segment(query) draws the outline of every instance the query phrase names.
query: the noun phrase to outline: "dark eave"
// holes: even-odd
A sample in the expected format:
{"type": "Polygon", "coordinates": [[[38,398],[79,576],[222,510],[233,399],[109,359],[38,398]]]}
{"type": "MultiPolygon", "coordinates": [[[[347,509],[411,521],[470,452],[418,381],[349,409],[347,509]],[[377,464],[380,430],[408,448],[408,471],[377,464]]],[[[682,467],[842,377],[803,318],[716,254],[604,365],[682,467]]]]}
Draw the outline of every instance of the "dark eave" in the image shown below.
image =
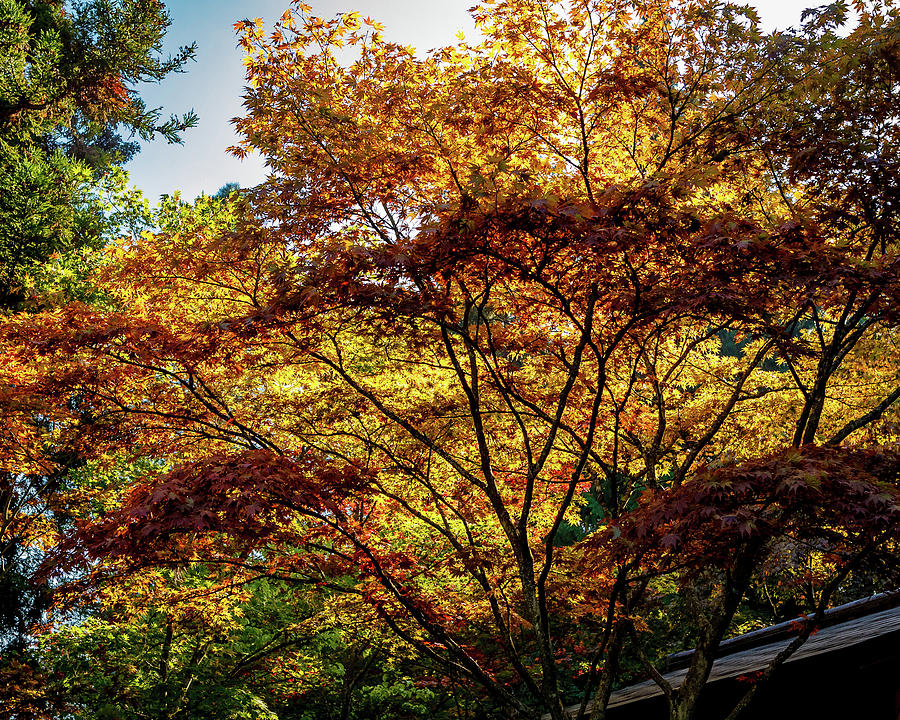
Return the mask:
{"type": "MultiPolygon", "coordinates": [[[[818,626],[820,630],[830,626],[874,614],[882,610],[894,608],[900,605],[900,589],[854,601],[826,610],[818,626]]],[[[749,648],[753,648],[797,635],[799,625],[807,618],[798,618],[740,635],[722,642],[716,656],[723,657],[749,648]]],[[[663,671],[674,670],[688,666],[694,650],[687,650],[667,656],[663,662],[663,671]]]]}
{"type": "MultiPolygon", "coordinates": [[[[900,632],[900,590],[845,604],[826,611],[818,624],[818,629],[791,656],[785,664],[795,663],[816,656],[841,650],[886,635],[900,632]]],[[[771,626],[733,638],[722,643],[708,679],[707,685],[764,670],[781,650],[785,648],[798,633],[801,626],[809,618],[801,617],[794,620],[771,626]]],[[[662,695],[663,691],[652,679],[613,692],[608,705],[610,709],[662,695]]],[[[681,687],[693,650],[670,655],[665,662],[663,676],[673,688],[681,687]]],[[[574,716],[580,706],[574,706],[566,709],[574,716]]]]}

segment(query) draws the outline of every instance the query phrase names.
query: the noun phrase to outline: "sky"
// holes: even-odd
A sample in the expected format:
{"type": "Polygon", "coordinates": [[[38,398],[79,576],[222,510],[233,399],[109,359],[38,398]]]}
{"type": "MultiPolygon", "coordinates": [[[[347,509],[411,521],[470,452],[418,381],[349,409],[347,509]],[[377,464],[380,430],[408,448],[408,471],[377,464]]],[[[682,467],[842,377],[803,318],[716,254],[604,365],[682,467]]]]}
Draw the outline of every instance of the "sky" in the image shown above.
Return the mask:
{"type": "MultiPolygon", "coordinates": [[[[230,123],[231,118],[244,114],[241,103],[244,81],[241,51],[237,47],[233,24],[240,19],[261,17],[270,28],[288,6],[290,0],[167,0],[166,6],[173,20],[167,35],[165,52],[174,53],[178,47],[197,42],[196,62],[189,63],[184,73],[169,76],[159,84],[145,85],[138,88],[149,107],[162,107],[164,117],[194,109],[199,116],[198,126],[185,132],[183,145],[167,144],[163,139],[143,144],[142,150],[127,166],[133,183],[155,204],[161,195],[180,190],[184,199],[191,199],[203,192],[213,195],[223,184],[235,182],[244,187],[251,187],[264,180],[265,168],[260,157],[251,156],[242,161],[228,155],[225,150],[237,140],[230,123]]],[[[474,36],[474,24],[467,10],[476,0],[307,0],[316,15],[328,18],[338,13],[354,10],[384,23],[386,39],[410,45],[422,51],[454,42],[456,33],[461,30],[468,36],[474,36]]],[[[802,9],[826,0],[756,0],[755,5],[766,30],[798,25],[802,9]]]]}

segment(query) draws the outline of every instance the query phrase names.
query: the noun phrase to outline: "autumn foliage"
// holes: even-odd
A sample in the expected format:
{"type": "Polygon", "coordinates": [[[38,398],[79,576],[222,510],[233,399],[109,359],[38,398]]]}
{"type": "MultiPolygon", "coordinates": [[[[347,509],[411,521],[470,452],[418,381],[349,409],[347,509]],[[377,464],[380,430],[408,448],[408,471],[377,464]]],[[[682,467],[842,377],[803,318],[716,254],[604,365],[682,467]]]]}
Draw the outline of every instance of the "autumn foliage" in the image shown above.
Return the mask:
{"type": "Polygon", "coordinates": [[[157,463],[61,543],[45,572],[81,573],[84,587],[173,566],[205,566],[218,590],[265,577],[354,599],[343,611],[361,613],[505,717],[566,717],[564,704],[579,701],[585,717],[600,717],[629,652],[649,669],[647,612],[670,580],[698,590],[696,650],[682,690],[668,693],[671,718],[691,718],[717,649],[748,592],[762,579],[813,591],[812,608],[821,612],[848,581],[895,551],[900,524],[896,415],[900,286],[896,220],[896,82],[898,20],[895,11],[865,6],[857,29],[842,37],[839,6],[813,13],[799,31],[766,36],[749,10],[710,2],[488,2],[472,10],[484,39],[420,54],[383,40],[378,24],[348,13],[326,22],[296,3],[269,32],[259,23],[238,23],[249,82],[238,153],[262,152],[271,171],[268,180],[239,199],[168,207],[155,234],[114,246],[96,280],[105,300],[4,321],[1,340],[11,371],[4,398],[11,463],[26,462],[34,425],[18,422],[47,398],[72,397],[68,407],[54,406],[54,432],[77,434],[77,452],[103,467],[128,456],[157,463]]]}

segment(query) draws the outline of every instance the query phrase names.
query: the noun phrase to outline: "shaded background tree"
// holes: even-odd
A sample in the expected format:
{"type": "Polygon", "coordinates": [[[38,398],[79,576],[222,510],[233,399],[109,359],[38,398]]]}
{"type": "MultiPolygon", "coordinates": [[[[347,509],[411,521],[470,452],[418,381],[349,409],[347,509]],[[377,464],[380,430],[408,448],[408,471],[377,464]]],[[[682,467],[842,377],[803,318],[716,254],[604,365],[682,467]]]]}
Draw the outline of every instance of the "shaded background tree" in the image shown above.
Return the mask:
{"type": "Polygon", "coordinates": [[[139,149],[135,137],[147,140],[159,135],[174,143],[180,141],[180,132],[196,123],[193,113],[163,120],[159,109],[147,108],[137,89],[141,82],[161,80],[171,72],[181,71],[193,55],[194,47],[184,47],[170,59],[161,55],[163,37],[170,21],[163,4],[154,0],[95,0],[70,4],[59,1],[4,0],[0,8],[0,43],[3,49],[3,71],[0,75],[0,258],[4,307],[13,307],[24,299],[29,276],[50,258],[83,248],[98,249],[107,238],[96,227],[93,184],[114,167],[122,165],[139,149]]]}

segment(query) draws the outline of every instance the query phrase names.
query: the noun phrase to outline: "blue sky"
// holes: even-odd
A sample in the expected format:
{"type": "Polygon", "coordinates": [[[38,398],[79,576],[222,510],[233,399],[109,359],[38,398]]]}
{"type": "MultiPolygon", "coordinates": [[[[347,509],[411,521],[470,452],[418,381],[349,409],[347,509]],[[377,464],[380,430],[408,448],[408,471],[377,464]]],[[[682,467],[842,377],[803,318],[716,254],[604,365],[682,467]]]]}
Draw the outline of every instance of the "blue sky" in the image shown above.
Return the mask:
{"type": "MultiPolygon", "coordinates": [[[[241,98],[244,81],[240,52],[237,48],[233,25],[238,19],[262,17],[269,27],[288,6],[290,0],[168,0],[166,4],[173,21],[167,36],[167,50],[172,53],[179,46],[197,42],[197,61],[189,65],[185,73],[168,77],[160,85],[144,85],[140,92],[150,107],[162,107],[166,116],[193,108],[199,115],[199,126],[185,133],[183,145],[167,145],[165,141],[144,142],[142,150],[128,166],[132,180],[154,204],[161,194],[180,190],[185,198],[191,199],[202,192],[213,193],[226,182],[237,182],[246,188],[261,182],[265,173],[261,159],[253,157],[240,161],[226,154],[225,149],[236,141],[229,120],[242,113],[241,98]]],[[[307,0],[318,16],[330,17],[339,12],[354,10],[383,22],[387,38],[425,50],[452,42],[458,30],[472,35],[474,26],[466,10],[476,0],[307,0]]],[[[826,0],[758,0],[754,2],[767,29],[798,24],[802,9],[826,0]]]]}

